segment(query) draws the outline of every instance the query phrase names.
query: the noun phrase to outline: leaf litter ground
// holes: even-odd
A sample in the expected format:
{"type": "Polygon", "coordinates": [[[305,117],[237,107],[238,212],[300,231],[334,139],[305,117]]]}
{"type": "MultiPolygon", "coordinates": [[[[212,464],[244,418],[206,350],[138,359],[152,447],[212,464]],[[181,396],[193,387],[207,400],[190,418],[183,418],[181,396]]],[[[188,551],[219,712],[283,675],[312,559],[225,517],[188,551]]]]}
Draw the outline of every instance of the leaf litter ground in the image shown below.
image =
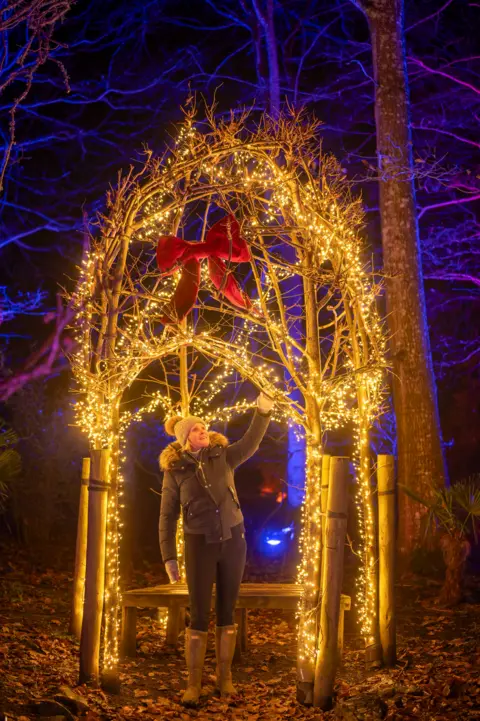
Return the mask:
{"type": "MultiPolygon", "coordinates": [[[[142,610],[139,615],[136,658],[122,661],[120,668],[121,692],[117,696],[78,684],[78,643],[68,635],[72,577],[57,569],[37,570],[19,554],[4,549],[0,566],[0,720],[21,721],[32,719],[85,719],[89,721],[152,719],[242,721],[265,721],[297,719],[341,719],[353,721],[416,719],[434,721],[480,719],[480,583],[478,577],[470,578],[468,601],[455,609],[441,609],[435,605],[438,583],[414,576],[404,579],[398,587],[398,663],[395,669],[366,672],[354,611],[347,614],[344,659],[337,675],[335,708],[327,713],[299,705],[295,698],[295,649],[296,625],[293,613],[260,610],[249,613],[249,648],[233,671],[240,695],[228,704],[214,695],[214,654],[212,633],[206,659],[202,698],[198,710],[186,709],[179,703],[187,677],[180,643],[177,651],[165,647],[165,633],[152,612],[142,610]]],[[[159,567],[134,578],[130,586],[149,585],[164,581],[159,567]]]]}

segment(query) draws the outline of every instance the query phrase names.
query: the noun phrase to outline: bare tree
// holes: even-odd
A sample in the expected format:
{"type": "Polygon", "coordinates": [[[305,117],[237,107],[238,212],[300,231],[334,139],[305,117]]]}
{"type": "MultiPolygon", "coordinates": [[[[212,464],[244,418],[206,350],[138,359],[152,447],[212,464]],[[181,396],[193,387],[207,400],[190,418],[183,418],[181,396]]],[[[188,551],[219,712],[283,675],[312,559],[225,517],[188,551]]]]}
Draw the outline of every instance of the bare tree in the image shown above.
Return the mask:
{"type": "Polygon", "coordinates": [[[74,310],[70,307],[64,307],[60,293],[57,297],[57,305],[56,310],[44,315],[44,323],[53,327],[44,340],[30,353],[22,364],[14,369],[4,367],[0,383],[0,402],[6,401],[30,382],[47,378],[67,368],[65,353],[72,351],[73,342],[71,335],[66,331],[74,316],[74,310]]]}
{"type": "MultiPolygon", "coordinates": [[[[7,140],[0,166],[0,192],[2,191],[5,174],[15,140],[15,128],[17,111],[31,91],[35,73],[50,59],[56,62],[51,53],[58,46],[53,36],[56,27],[64,18],[71,6],[72,0],[2,0],[0,7],[0,35],[2,46],[0,61],[0,98],[4,92],[11,94],[8,118],[7,140]]],[[[66,81],[66,73],[63,65],[58,63],[66,81]]]]}

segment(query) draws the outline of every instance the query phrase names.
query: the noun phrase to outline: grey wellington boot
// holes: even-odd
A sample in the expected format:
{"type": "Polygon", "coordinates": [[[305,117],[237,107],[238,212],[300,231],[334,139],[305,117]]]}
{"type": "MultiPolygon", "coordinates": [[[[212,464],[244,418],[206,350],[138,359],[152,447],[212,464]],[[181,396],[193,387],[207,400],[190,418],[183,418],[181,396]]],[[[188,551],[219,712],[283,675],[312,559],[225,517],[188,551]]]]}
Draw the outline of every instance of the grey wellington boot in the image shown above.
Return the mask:
{"type": "Polygon", "coordinates": [[[232,681],[231,666],[235,650],[237,633],[237,628],[234,624],[230,626],[216,627],[216,659],[217,663],[216,670],[216,684],[221,696],[225,696],[232,695],[237,693],[232,681]]]}
{"type": "Polygon", "coordinates": [[[202,675],[207,644],[207,632],[187,628],[185,634],[185,655],[187,664],[188,674],[187,688],[182,699],[182,704],[195,706],[198,703],[201,690],[202,675]]]}

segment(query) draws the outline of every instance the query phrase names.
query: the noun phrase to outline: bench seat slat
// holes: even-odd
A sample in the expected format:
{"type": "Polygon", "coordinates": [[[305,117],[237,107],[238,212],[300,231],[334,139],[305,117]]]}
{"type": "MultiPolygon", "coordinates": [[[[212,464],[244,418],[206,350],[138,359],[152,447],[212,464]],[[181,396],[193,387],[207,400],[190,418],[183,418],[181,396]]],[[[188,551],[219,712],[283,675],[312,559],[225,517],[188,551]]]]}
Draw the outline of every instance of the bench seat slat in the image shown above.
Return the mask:
{"type": "MultiPolygon", "coordinates": [[[[189,605],[187,584],[165,584],[146,588],[136,589],[125,592],[122,596],[123,615],[122,630],[122,655],[134,656],[136,652],[136,630],[137,608],[169,608],[166,645],[176,646],[180,629],[184,624],[183,616],[185,607],[189,605]]],[[[279,609],[296,611],[303,587],[297,584],[243,583],[241,587],[237,605],[236,618],[239,628],[237,639],[236,657],[247,648],[247,619],[248,609],[279,609]]],[[[349,596],[342,594],[338,635],[338,649],[341,656],[343,645],[343,623],[344,611],[351,609],[351,600],[349,596]]],[[[215,603],[215,585],[212,597],[212,607],[215,603]]]]}
{"type": "MultiPolygon", "coordinates": [[[[246,583],[241,585],[237,608],[272,608],[288,610],[296,608],[302,589],[300,584],[266,584],[246,583]]],[[[188,590],[186,584],[166,584],[157,586],[139,589],[135,589],[125,592],[122,597],[122,606],[143,608],[156,607],[162,607],[171,608],[188,605],[188,590]]],[[[343,609],[349,610],[351,603],[350,597],[342,594],[341,600],[343,609]]],[[[214,585],[212,603],[214,603],[215,593],[214,585]]]]}

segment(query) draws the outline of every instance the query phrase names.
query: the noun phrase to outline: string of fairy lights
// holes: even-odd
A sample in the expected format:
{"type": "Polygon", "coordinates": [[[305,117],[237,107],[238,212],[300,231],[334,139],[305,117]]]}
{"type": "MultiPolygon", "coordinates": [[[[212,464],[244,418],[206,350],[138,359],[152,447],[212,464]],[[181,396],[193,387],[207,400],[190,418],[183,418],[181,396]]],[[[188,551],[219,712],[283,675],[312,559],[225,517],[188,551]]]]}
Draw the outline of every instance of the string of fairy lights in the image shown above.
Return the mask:
{"type": "MultiPolygon", "coordinates": [[[[379,290],[362,260],[363,246],[357,231],[362,219],[359,201],[351,199],[345,189],[342,173],[334,159],[323,155],[316,175],[304,159],[319,152],[315,133],[293,119],[276,124],[261,123],[253,130],[236,125],[235,132],[226,124],[199,129],[188,114],[172,151],[142,171],[110,197],[110,217],[99,221],[99,231],[82,263],[78,284],[71,300],[76,305],[78,346],[71,358],[78,394],[76,405],[77,423],[89,437],[92,449],[111,449],[111,476],[108,480],[117,489],[109,497],[106,562],[104,669],[113,669],[118,661],[120,593],[119,552],[126,428],[149,412],[172,413],[171,394],[153,393],[144,407],[135,413],[122,410],[123,393],[151,363],[174,356],[181,347],[189,347],[221,367],[214,379],[192,399],[192,411],[211,423],[228,420],[252,406],[246,400],[216,409],[211,405],[239,375],[276,397],[274,418],[305,433],[307,452],[305,491],[300,538],[301,558],[296,578],[304,590],[298,607],[300,659],[315,661],[316,651],[315,614],[310,610],[318,588],[321,536],[320,489],[322,450],[311,437],[312,418],[306,404],[292,400],[292,389],[316,401],[323,433],[352,426],[355,430],[355,455],[363,566],[358,583],[363,635],[372,639],[377,600],[373,549],[374,529],[368,453],[368,431],[384,399],[385,351],[384,331],[375,307],[379,290]],[[204,228],[211,207],[235,214],[252,251],[247,289],[254,310],[234,312],[213,292],[203,263],[195,321],[187,328],[161,326],[162,310],[176,287],[180,271],[161,278],[155,270],[155,246],[159,235],[186,231],[192,214],[199,219],[202,202],[204,228]],[[325,291],[326,301],[317,312],[321,351],[317,360],[289,298],[287,284],[297,277],[299,289],[307,278],[325,291]],[[282,256],[279,242],[291,242],[298,261],[288,263],[282,256]],[[121,268],[121,289],[111,290],[121,268]],[[291,385],[285,386],[284,370],[288,370],[291,385]],[[129,242],[131,251],[120,252],[124,242],[129,242]],[[183,183],[188,176],[188,192],[183,183]]],[[[233,270],[240,277],[247,272],[240,265],[233,270]]]]}
{"type": "Polygon", "coordinates": [[[322,526],[320,497],[321,491],[321,451],[312,443],[312,439],[307,437],[306,453],[306,477],[305,496],[302,508],[302,527],[299,539],[300,547],[300,561],[297,571],[297,583],[301,585],[303,590],[297,611],[298,625],[298,661],[301,668],[309,669],[311,673],[301,680],[311,681],[317,650],[317,622],[316,609],[318,600],[319,568],[321,561],[321,530],[322,526]]]}

